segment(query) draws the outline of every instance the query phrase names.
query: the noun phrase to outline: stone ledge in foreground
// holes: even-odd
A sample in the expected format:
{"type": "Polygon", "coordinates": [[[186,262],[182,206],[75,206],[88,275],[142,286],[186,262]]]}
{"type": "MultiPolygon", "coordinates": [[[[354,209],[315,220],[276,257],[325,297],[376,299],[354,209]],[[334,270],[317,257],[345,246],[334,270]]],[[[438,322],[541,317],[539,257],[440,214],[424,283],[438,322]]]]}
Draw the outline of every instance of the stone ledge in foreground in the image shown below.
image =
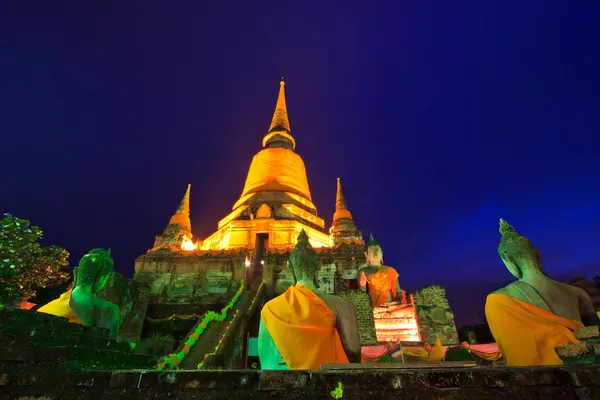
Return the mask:
{"type": "Polygon", "coordinates": [[[108,371],[68,372],[53,370],[35,370],[29,367],[3,368],[0,373],[0,391],[7,399],[32,398],[42,398],[46,400],[83,398],[92,400],[99,399],[207,399],[332,399],[331,393],[340,383],[344,386],[342,399],[444,399],[448,400],[477,399],[491,400],[496,399],[600,399],[600,365],[586,366],[512,368],[484,367],[468,367],[330,370],[306,371],[256,371],[252,370],[212,371],[108,371]]]}

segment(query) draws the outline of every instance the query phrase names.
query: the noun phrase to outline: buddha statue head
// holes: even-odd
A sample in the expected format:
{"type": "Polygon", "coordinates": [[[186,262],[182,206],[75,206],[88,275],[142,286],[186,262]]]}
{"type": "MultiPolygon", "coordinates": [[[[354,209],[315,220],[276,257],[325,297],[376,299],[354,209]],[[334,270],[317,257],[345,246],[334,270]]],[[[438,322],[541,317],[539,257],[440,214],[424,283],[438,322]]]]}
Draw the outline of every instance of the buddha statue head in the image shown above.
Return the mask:
{"type": "Polygon", "coordinates": [[[113,261],[109,250],[101,249],[93,249],[82,257],[78,266],[74,270],[74,275],[73,288],[80,287],[89,287],[92,293],[96,293],[103,289],[107,282],[113,270],[113,261]]]}
{"type": "Polygon", "coordinates": [[[516,232],[513,226],[509,224],[504,220],[500,218],[499,231],[502,236],[498,248],[498,252],[507,269],[518,279],[522,278],[523,274],[534,270],[538,270],[544,273],[541,264],[540,255],[540,251],[533,246],[529,239],[516,232]]]}
{"type": "Polygon", "coordinates": [[[383,260],[383,252],[380,243],[375,240],[372,234],[370,234],[370,238],[368,242],[365,246],[365,256],[368,264],[377,266],[382,264],[383,260]]]}
{"type": "Polygon", "coordinates": [[[303,229],[299,234],[296,246],[290,255],[291,270],[294,284],[299,281],[304,281],[313,282],[318,287],[317,279],[318,277],[318,271],[317,264],[318,256],[316,252],[310,244],[306,233],[303,229]]]}

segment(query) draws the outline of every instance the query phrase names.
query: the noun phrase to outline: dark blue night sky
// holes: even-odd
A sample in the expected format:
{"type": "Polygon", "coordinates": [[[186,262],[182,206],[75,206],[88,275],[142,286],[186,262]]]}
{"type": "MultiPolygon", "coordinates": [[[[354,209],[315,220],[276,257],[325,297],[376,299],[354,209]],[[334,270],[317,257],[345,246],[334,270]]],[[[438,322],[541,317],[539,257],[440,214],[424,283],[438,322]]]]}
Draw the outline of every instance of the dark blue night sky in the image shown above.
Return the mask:
{"type": "Polygon", "coordinates": [[[446,2],[424,0],[331,5],[281,2],[126,2],[103,3],[15,2],[0,7],[0,136],[2,140],[0,208],[43,227],[47,241],[69,249],[73,265],[91,247],[112,247],[118,271],[132,276],[134,259],[149,248],[179,204],[188,182],[192,184],[192,225],[196,237],[211,234],[241,193],[249,164],[268,128],[275,104],[280,76],[285,77],[289,116],[298,151],[305,161],[314,202],[329,225],[334,211],[336,177],[341,177],[348,203],[360,228],[383,243],[386,263],[397,268],[403,288],[416,289],[427,284],[445,284],[459,323],[479,321],[486,293],[511,281],[496,252],[498,217],[504,217],[541,249],[545,270],[557,280],[600,273],[600,4],[596,1],[488,1],[446,2]]]}

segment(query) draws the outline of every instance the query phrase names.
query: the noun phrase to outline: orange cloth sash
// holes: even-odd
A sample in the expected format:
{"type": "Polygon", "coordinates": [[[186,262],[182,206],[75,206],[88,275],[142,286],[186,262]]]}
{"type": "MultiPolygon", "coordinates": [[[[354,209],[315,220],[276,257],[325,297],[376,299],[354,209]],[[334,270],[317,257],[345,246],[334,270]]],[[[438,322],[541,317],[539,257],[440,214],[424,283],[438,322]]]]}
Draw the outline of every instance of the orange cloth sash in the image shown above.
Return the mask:
{"type": "Polygon", "coordinates": [[[71,323],[75,323],[85,325],[85,324],[71,309],[69,305],[72,290],[68,290],[68,291],[64,293],[57,299],[45,305],[36,311],[57,316],[67,318],[71,323]]]}
{"type": "Polygon", "coordinates": [[[381,265],[378,270],[369,280],[369,293],[372,299],[372,305],[375,307],[388,302],[388,294],[392,292],[392,300],[396,297],[397,293],[396,288],[397,284],[398,274],[393,268],[387,266],[381,265]]]}
{"type": "Polygon", "coordinates": [[[267,302],[261,312],[262,320],[266,327],[282,357],[290,370],[307,369],[319,369],[322,364],[345,364],[349,362],[343,348],[339,334],[336,328],[336,318],[334,314],[321,299],[310,290],[302,285],[296,285],[290,287],[285,293],[267,302]]]}
{"type": "Polygon", "coordinates": [[[501,294],[491,294],[487,296],[485,309],[486,317],[491,331],[508,366],[557,365],[563,365],[562,361],[555,352],[555,348],[563,345],[580,343],[575,337],[573,331],[577,328],[584,327],[581,322],[569,320],[510,296],[501,294]]]}

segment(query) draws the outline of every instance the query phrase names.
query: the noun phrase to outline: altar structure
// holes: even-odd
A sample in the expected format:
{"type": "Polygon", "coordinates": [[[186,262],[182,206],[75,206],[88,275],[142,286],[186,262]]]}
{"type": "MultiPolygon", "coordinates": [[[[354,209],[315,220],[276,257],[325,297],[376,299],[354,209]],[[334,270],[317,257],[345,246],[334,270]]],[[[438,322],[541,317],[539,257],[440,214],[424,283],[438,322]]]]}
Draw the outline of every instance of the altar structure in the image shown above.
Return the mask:
{"type": "Polygon", "coordinates": [[[391,310],[376,310],[375,319],[369,295],[359,290],[356,281],[358,266],[365,262],[364,242],[343,194],[341,180],[337,178],[337,189],[334,214],[328,231],[313,202],[303,159],[296,152],[296,140],[292,133],[287,110],[284,81],[280,85],[275,111],[268,131],[262,139],[262,149],[253,157],[241,195],[234,203],[230,213],[220,220],[214,233],[203,239],[193,236],[190,217],[191,186],[189,184],[178,208],[161,235],[156,236],[153,247],[136,259],[134,280],[151,286],[150,304],[184,306],[189,313],[206,299],[227,292],[234,282],[244,281],[255,287],[265,280],[267,296],[272,297],[282,293],[292,284],[292,278],[288,266],[289,256],[302,229],[306,232],[312,245],[319,254],[319,286],[325,292],[345,296],[351,299],[357,308],[362,345],[372,345],[382,341],[434,342],[438,335],[446,345],[459,342],[453,317],[443,290],[433,286],[408,295],[406,303],[391,310]],[[432,317],[431,307],[438,307],[441,303],[443,308],[432,317]],[[428,304],[431,295],[428,291],[435,292],[435,304],[428,304]]]}

